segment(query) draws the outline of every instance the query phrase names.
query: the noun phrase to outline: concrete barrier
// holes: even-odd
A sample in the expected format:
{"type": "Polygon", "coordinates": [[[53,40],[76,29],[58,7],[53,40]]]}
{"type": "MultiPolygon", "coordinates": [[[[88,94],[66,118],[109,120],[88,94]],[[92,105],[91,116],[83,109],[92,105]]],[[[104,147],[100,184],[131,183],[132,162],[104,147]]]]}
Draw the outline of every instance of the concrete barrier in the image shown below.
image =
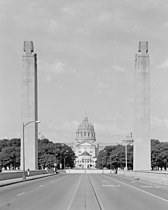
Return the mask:
{"type": "Polygon", "coordinates": [[[65,169],[66,173],[81,174],[81,173],[94,174],[100,174],[105,173],[103,174],[115,173],[110,170],[106,169],[101,170],[95,169],[89,169],[91,170],[87,169],[66,169],[66,171],[65,169]]]}

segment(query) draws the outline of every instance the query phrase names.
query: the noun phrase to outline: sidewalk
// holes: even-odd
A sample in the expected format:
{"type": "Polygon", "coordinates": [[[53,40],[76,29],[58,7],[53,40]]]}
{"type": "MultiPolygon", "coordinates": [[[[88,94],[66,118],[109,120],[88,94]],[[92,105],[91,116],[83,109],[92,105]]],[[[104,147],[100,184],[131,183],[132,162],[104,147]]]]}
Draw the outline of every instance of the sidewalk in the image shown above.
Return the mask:
{"type": "Polygon", "coordinates": [[[166,171],[118,171],[118,174],[130,177],[134,179],[139,179],[137,180],[141,179],[140,180],[148,181],[160,184],[168,185],[168,172],[166,171]]]}
{"type": "Polygon", "coordinates": [[[0,187],[2,187],[10,185],[19,183],[33,180],[43,178],[50,176],[56,175],[55,173],[52,173],[48,174],[44,174],[31,176],[27,176],[25,180],[22,179],[24,178],[18,178],[5,180],[1,180],[0,183],[0,187]]]}

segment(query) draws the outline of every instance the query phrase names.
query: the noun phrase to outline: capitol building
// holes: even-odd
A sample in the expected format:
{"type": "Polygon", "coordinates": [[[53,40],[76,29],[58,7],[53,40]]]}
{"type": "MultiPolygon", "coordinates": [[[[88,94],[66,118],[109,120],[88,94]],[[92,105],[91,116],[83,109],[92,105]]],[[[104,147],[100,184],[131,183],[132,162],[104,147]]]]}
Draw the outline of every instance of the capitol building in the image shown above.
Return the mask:
{"type": "Polygon", "coordinates": [[[117,145],[119,143],[105,142],[96,142],[96,136],[94,127],[89,121],[87,116],[85,116],[83,120],[79,125],[76,131],[76,137],[74,141],[73,142],[65,143],[66,144],[71,147],[74,152],[76,157],[75,164],[75,168],[83,169],[81,168],[88,169],[86,168],[95,169],[96,167],[96,163],[97,157],[100,151],[104,149],[107,146],[117,145]]]}
{"type": "Polygon", "coordinates": [[[96,165],[96,163],[98,152],[98,145],[96,142],[96,137],[94,127],[89,121],[87,116],[85,116],[83,120],[79,126],[76,132],[76,136],[75,141],[73,147],[73,149],[75,153],[76,159],[75,164],[75,168],[92,168],[94,169],[96,165]]]}

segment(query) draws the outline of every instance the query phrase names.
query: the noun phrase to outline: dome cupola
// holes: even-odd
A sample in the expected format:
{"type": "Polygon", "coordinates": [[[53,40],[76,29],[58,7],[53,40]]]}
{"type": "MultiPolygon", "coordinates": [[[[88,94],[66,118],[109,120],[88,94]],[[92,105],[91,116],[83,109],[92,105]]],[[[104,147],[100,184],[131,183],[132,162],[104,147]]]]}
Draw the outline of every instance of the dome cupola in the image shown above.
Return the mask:
{"type": "Polygon", "coordinates": [[[76,141],[80,142],[87,141],[94,142],[96,141],[94,127],[89,121],[87,116],[85,116],[83,120],[79,126],[76,133],[76,141]]]}

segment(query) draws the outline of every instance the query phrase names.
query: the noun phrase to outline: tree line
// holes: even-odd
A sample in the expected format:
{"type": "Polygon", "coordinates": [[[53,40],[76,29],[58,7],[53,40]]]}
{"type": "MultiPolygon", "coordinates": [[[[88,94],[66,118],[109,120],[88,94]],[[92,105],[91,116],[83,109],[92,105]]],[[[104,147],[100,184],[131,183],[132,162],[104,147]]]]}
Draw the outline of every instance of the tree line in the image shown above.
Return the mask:
{"type": "MultiPolygon", "coordinates": [[[[120,144],[119,145],[113,146],[107,146],[102,150],[99,153],[97,159],[96,167],[100,169],[105,168],[111,169],[115,169],[119,168],[123,169],[126,167],[125,154],[125,146],[124,146],[120,144]]],[[[161,169],[167,170],[168,166],[168,142],[161,142],[158,140],[152,139],[151,142],[151,169],[153,170],[157,170],[161,169]]],[[[127,165],[128,169],[132,170],[133,168],[133,147],[132,145],[128,145],[127,148],[127,165]]]]}
{"type": "MultiPolygon", "coordinates": [[[[39,169],[50,168],[55,167],[59,168],[63,168],[67,167],[69,168],[73,168],[74,166],[75,155],[71,147],[70,147],[65,144],[59,143],[52,143],[54,142],[47,140],[49,139],[41,139],[43,140],[38,140],[38,163],[39,169]]],[[[0,168],[9,169],[15,169],[20,168],[20,150],[21,142],[19,138],[15,138],[11,139],[6,139],[0,140],[0,168]]]]}
{"type": "MultiPolygon", "coordinates": [[[[50,168],[54,167],[61,168],[69,167],[74,168],[75,156],[74,152],[71,147],[70,147],[65,144],[59,143],[54,143],[47,139],[38,140],[38,163],[39,169],[50,168]]],[[[123,169],[126,165],[125,158],[125,147],[121,144],[114,146],[108,146],[99,152],[97,159],[96,167],[100,169],[104,168],[113,169],[119,168],[123,169]]],[[[6,139],[0,140],[0,167],[12,169],[20,168],[20,147],[21,143],[19,138],[15,138],[13,139],[6,139]]],[[[161,169],[167,170],[168,164],[168,142],[161,142],[158,140],[151,139],[151,164],[152,170],[156,170],[161,169]]],[[[127,165],[128,169],[133,170],[133,146],[129,145],[127,147],[127,165]]]]}

